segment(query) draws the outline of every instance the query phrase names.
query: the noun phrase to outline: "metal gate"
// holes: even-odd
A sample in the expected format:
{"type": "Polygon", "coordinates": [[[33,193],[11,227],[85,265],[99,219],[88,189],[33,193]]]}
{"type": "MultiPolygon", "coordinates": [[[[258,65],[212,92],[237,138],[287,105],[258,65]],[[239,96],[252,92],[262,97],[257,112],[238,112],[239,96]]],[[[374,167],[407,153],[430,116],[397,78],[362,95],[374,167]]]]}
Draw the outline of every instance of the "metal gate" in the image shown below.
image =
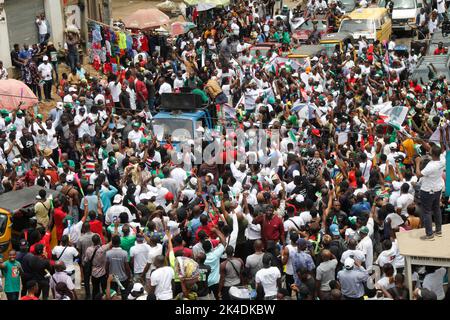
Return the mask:
{"type": "Polygon", "coordinates": [[[26,43],[30,45],[38,42],[38,32],[36,24],[36,16],[45,11],[44,8],[44,0],[5,0],[5,9],[7,21],[10,46],[12,48],[13,44],[17,43],[21,46],[26,43]]]}

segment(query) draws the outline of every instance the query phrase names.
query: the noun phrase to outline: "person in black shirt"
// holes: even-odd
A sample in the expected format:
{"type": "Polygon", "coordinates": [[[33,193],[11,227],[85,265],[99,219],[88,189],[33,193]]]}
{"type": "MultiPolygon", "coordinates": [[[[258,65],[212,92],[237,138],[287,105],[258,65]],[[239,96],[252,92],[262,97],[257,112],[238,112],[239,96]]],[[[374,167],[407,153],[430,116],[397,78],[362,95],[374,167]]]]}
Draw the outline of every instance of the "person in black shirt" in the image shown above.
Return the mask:
{"type": "Polygon", "coordinates": [[[10,54],[11,58],[12,65],[14,66],[19,73],[17,76],[18,76],[18,80],[22,78],[21,73],[21,69],[24,62],[23,60],[19,58],[20,48],[19,49],[19,44],[14,44],[13,49],[10,54]]]}
{"type": "Polygon", "coordinates": [[[198,299],[201,300],[206,300],[210,297],[209,296],[208,278],[211,272],[211,268],[209,265],[205,265],[204,263],[206,259],[206,255],[202,252],[201,252],[196,256],[196,260],[199,265],[199,280],[197,283],[197,291],[198,299]]]}
{"type": "Polygon", "coordinates": [[[120,94],[119,97],[119,101],[121,109],[122,110],[116,110],[118,114],[121,114],[127,110],[130,110],[130,97],[128,92],[127,91],[127,87],[128,85],[124,82],[122,85],[122,89],[120,94]]]}
{"type": "Polygon", "coordinates": [[[42,256],[44,251],[44,244],[38,244],[35,248],[35,255],[30,259],[29,264],[30,269],[31,267],[31,272],[32,280],[38,281],[39,289],[37,296],[41,296],[40,295],[42,291],[42,296],[43,300],[48,300],[49,292],[49,279],[47,275],[51,269],[50,260],[42,256]]]}
{"type": "Polygon", "coordinates": [[[155,110],[154,111],[155,99],[156,91],[155,86],[153,82],[153,76],[151,72],[147,72],[145,75],[145,80],[144,82],[147,88],[148,94],[148,106],[151,112],[153,113],[155,110]]]}
{"type": "Polygon", "coordinates": [[[27,170],[30,168],[30,161],[36,157],[38,153],[36,144],[35,144],[32,133],[30,132],[25,128],[22,131],[23,135],[20,139],[21,147],[19,145],[19,150],[21,154],[24,159],[24,163],[27,170]]]}

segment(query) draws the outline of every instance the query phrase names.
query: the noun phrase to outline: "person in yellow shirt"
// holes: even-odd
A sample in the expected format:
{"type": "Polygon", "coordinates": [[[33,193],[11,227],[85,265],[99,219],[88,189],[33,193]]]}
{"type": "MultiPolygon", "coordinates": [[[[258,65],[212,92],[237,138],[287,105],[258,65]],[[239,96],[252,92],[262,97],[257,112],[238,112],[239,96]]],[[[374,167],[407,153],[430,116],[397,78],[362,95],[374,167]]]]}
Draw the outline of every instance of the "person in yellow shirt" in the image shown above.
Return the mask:
{"type": "Polygon", "coordinates": [[[38,200],[34,207],[35,215],[37,220],[37,224],[45,228],[48,226],[49,222],[49,212],[51,208],[51,203],[50,199],[47,199],[46,191],[43,189],[41,189],[36,197],[37,201],[38,200]]]}
{"type": "Polygon", "coordinates": [[[403,163],[406,165],[410,165],[412,164],[414,155],[415,155],[414,142],[411,138],[406,138],[401,144],[401,146],[406,154],[406,158],[405,158],[403,163]]]}

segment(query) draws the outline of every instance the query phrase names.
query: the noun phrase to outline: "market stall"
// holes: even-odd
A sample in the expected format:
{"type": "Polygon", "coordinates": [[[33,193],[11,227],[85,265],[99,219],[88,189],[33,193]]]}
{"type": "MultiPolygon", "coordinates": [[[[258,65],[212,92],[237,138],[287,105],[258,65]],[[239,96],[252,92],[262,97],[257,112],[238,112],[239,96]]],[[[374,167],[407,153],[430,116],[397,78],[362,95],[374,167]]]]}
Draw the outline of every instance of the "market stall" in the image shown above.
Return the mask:
{"type": "Polygon", "coordinates": [[[186,5],[186,17],[195,22],[198,21],[208,21],[208,14],[210,10],[217,8],[222,8],[227,6],[230,4],[230,0],[183,0],[186,5]]]}

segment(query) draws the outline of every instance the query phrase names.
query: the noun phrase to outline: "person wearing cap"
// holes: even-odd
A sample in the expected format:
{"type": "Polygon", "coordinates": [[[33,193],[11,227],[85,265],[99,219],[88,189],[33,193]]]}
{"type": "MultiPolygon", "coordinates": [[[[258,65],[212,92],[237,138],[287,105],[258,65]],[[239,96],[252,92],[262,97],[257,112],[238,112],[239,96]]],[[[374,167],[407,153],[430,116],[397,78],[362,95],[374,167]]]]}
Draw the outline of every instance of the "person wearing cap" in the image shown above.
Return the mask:
{"type": "Polygon", "coordinates": [[[345,300],[363,300],[364,295],[365,291],[364,286],[370,274],[361,266],[361,262],[348,257],[344,263],[344,269],[338,272],[337,279],[340,283],[343,296],[345,300]]]}
{"type": "Polygon", "coordinates": [[[134,123],[133,121],[132,127],[133,129],[129,132],[127,137],[128,145],[129,147],[133,146],[133,142],[136,149],[139,145],[142,138],[144,138],[144,135],[142,131],[140,130],[141,124],[140,122],[135,121],[134,123]]]}
{"type": "Polygon", "coordinates": [[[64,102],[57,102],[55,108],[52,108],[49,113],[48,115],[49,119],[51,119],[55,128],[60,124],[61,117],[63,113],[64,102]]]}
{"type": "Polygon", "coordinates": [[[60,300],[62,297],[60,293],[56,289],[59,283],[64,283],[73,296],[74,300],[76,300],[77,296],[74,283],[71,278],[66,271],[66,264],[62,261],[57,261],[54,266],[55,272],[51,277],[50,282],[50,289],[55,300],[60,300]]]}
{"type": "Polygon", "coordinates": [[[51,95],[51,91],[53,80],[53,68],[51,64],[49,62],[48,56],[44,56],[43,59],[43,63],[42,63],[38,66],[38,70],[42,79],[44,82],[43,86],[44,96],[47,101],[53,100],[52,99],[51,95]]]}
{"type": "Polygon", "coordinates": [[[129,209],[126,207],[122,205],[123,196],[117,193],[114,197],[112,206],[106,211],[105,216],[105,224],[109,226],[110,225],[116,220],[119,219],[120,213],[125,212],[126,213],[128,217],[128,221],[133,221],[133,217],[129,209]]]}
{"type": "Polygon", "coordinates": [[[360,240],[356,248],[358,250],[362,251],[365,256],[365,266],[368,272],[371,273],[373,268],[373,244],[371,239],[369,235],[369,228],[366,226],[362,226],[359,231],[360,240]]]}
{"type": "Polygon", "coordinates": [[[147,294],[144,289],[144,286],[140,283],[134,283],[134,284],[127,298],[129,299],[127,300],[147,300],[147,294]]]}

